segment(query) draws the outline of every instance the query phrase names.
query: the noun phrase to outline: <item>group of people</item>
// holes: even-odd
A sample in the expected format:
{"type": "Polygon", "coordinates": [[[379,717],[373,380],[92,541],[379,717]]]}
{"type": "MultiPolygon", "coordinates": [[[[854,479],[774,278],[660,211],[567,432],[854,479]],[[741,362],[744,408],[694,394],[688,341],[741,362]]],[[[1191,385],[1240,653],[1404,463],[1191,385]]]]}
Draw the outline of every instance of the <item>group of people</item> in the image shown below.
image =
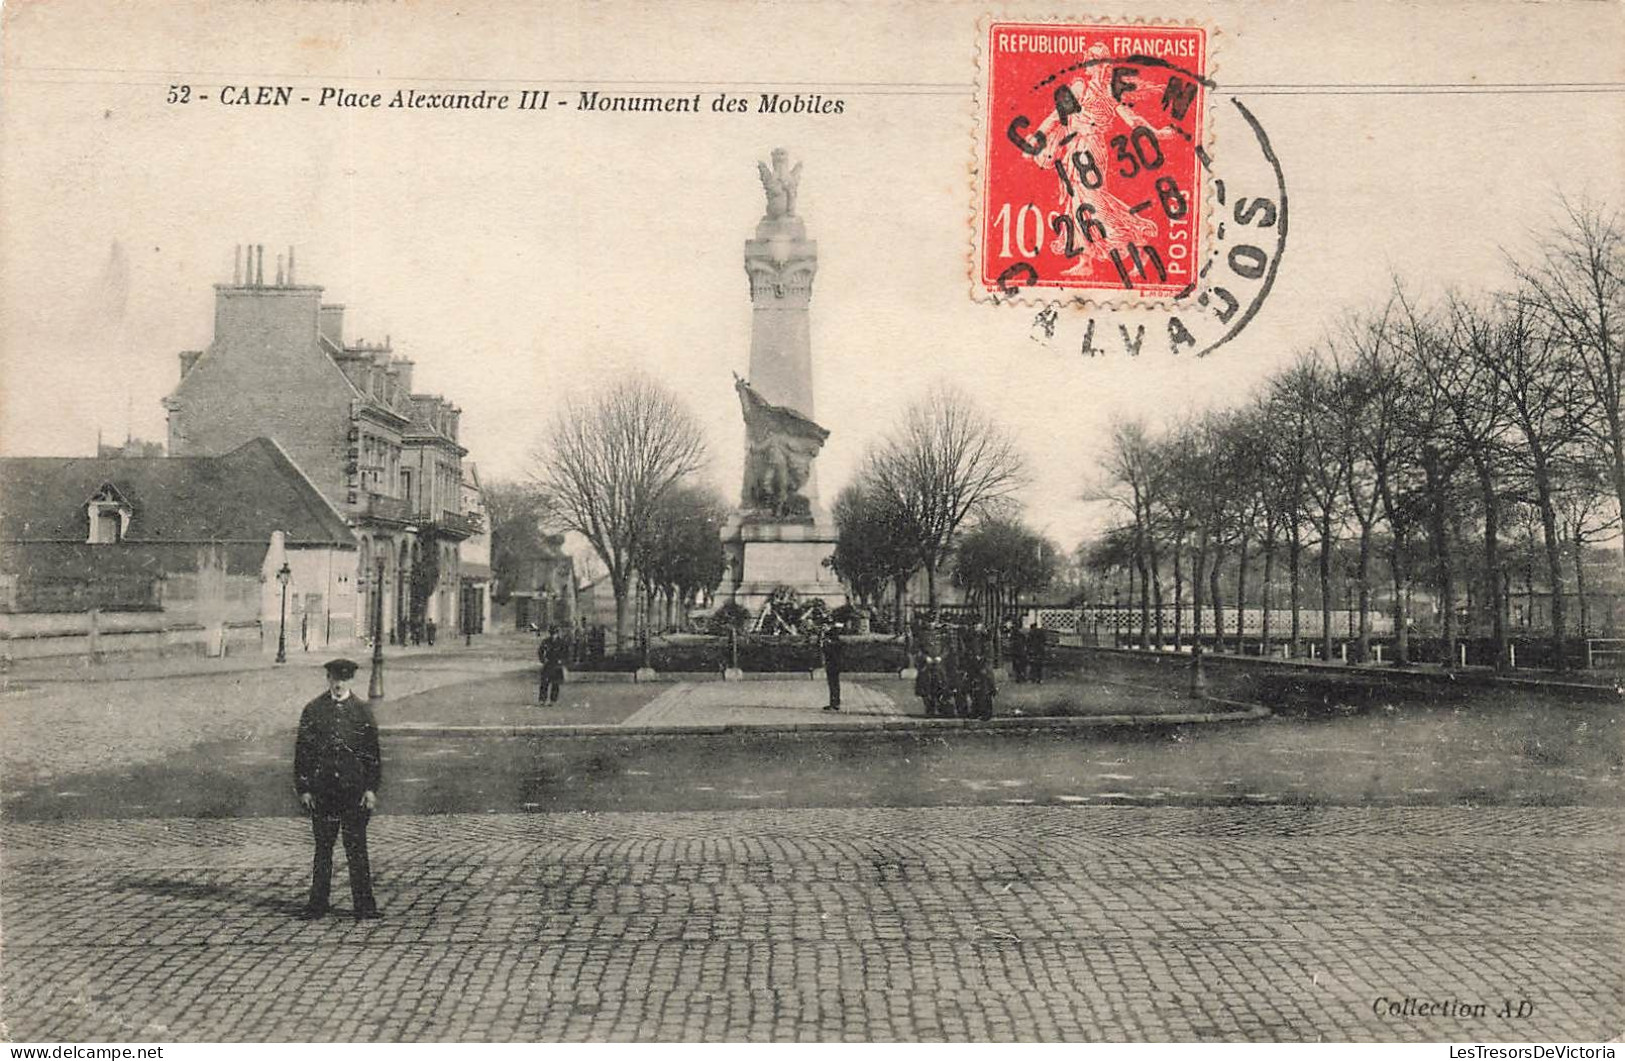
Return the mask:
{"type": "Polygon", "coordinates": [[[1047,633],[1034,622],[1024,631],[1013,619],[1004,627],[1007,649],[1015,681],[1019,683],[1032,682],[1042,684],[1049,651],[1047,633]]]}
{"type": "MultiPolygon", "coordinates": [[[[934,618],[919,628],[917,638],[915,694],[923,701],[927,717],[992,718],[997,690],[994,649],[987,625],[980,620],[969,626],[957,626],[934,618]]],[[[1049,654],[1048,634],[1034,622],[1025,630],[1014,620],[1008,620],[1001,631],[1015,681],[1019,683],[1043,681],[1049,654]]]]}
{"type": "Polygon", "coordinates": [[[924,626],[920,633],[915,694],[923,701],[927,717],[954,717],[966,719],[992,719],[997,691],[992,644],[986,625],[980,621],[968,628],[933,622],[924,626]]]}
{"type": "Polygon", "coordinates": [[[606,625],[600,624],[589,627],[583,618],[573,625],[568,624],[562,628],[555,624],[548,627],[545,633],[540,625],[534,622],[528,624],[527,629],[539,637],[555,636],[565,644],[564,655],[566,664],[580,664],[605,657],[608,646],[608,631],[606,625]]]}

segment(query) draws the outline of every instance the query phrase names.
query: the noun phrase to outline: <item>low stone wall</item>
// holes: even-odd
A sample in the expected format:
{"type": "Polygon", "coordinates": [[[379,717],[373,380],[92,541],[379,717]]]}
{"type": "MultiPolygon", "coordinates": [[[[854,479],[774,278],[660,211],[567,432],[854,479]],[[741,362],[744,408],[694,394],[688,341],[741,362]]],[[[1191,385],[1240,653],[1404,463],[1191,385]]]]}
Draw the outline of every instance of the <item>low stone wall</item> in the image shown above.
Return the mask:
{"type": "MultiPolygon", "coordinates": [[[[0,629],[0,658],[15,660],[123,655],[180,655],[213,656],[267,651],[266,639],[258,621],[230,622],[212,632],[201,623],[166,621],[161,613],[139,612],[99,614],[94,620],[83,614],[36,616],[6,616],[6,620],[28,619],[28,623],[7,622],[0,629]]],[[[274,650],[274,636],[268,650],[274,650]]]]}

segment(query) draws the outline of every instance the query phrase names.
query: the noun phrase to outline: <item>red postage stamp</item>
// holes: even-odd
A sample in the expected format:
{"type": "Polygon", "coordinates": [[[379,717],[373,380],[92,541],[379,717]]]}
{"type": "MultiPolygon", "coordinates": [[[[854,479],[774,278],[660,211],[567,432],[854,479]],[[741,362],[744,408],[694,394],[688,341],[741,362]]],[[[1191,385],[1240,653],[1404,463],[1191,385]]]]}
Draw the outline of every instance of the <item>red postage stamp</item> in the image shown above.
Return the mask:
{"type": "Polygon", "coordinates": [[[1208,34],[1203,26],[1186,25],[992,22],[987,25],[983,46],[979,183],[972,288],[979,297],[1069,295],[1091,299],[1178,300],[1195,291],[1201,238],[1207,92],[1208,34]]]}

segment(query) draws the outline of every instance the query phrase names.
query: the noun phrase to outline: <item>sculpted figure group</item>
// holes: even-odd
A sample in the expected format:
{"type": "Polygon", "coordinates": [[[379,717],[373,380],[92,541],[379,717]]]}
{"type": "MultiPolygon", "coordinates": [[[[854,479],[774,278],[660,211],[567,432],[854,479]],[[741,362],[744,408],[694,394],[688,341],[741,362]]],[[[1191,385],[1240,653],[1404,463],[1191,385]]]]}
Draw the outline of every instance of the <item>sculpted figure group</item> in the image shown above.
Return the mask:
{"type": "Polygon", "coordinates": [[[810,504],[801,491],[809,479],[811,465],[828,436],[828,431],[793,409],[770,404],[745,381],[736,376],[735,383],[747,427],[747,448],[744,490],[746,505],[777,518],[809,516],[810,504]]]}

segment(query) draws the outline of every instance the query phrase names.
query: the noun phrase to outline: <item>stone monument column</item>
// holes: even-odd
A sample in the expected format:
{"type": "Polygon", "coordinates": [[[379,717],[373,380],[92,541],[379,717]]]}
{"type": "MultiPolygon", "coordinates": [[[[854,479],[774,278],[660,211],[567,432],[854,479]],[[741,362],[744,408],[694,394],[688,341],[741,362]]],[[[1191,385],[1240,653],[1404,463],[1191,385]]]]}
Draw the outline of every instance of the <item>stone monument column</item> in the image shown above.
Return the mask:
{"type": "MultiPolygon", "coordinates": [[[[757,163],[767,200],[766,211],[756,227],[755,236],[744,244],[744,264],[749,280],[752,305],[752,339],[748,378],[753,388],[766,402],[793,410],[810,420],[815,419],[810,344],[810,301],[817,264],[817,243],[807,238],[805,224],[796,213],[796,199],[802,164],[789,165],[788,153],[782,148],[772,151],[772,165],[757,163]]],[[[821,513],[815,469],[801,490],[815,514],[821,513]]]]}
{"type": "Polygon", "coordinates": [[[801,165],[791,165],[786,150],[773,150],[770,163],[757,163],[767,208],[743,248],[752,305],[752,333],[748,379],[734,378],[746,429],[745,469],[739,505],[722,534],[729,570],[723,589],[731,599],[757,616],[775,595],[787,590],[804,600],[816,596],[832,607],[844,602],[844,591],[827,562],[835,547],[835,532],[819,501],[815,460],[829,433],[814,420],[809,314],[812,284],[817,267],[817,247],[795,209],[801,165]]]}

